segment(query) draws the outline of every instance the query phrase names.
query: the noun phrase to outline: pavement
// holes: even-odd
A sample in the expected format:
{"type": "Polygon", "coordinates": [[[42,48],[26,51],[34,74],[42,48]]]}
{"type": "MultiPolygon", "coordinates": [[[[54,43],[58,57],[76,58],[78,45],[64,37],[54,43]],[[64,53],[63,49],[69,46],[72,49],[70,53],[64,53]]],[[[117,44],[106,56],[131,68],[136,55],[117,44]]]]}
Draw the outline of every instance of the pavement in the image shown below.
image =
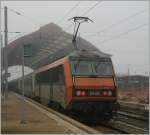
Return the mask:
{"type": "Polygon", "coordinates": [[[25,101],[24,106],[25,106],[24,111],[25,111],[25,115],[24,120],[25,118],[25,123],[21,123],[22,117],[22,98],[13,93],[9,93],[8,98],[8,99],[1,98],[1,133],[4,134],[10,133],[13,134],[26,134],[30,133],[30,134],[34,133],[38,133],[38,134],[42,133],[50,134],[58,134],[63,133],[61,134],[74,133],[85,133],[85,132],[62,120],[57,116],[38,107],[38,106],[30,104],[30,103],[25,101]]]}

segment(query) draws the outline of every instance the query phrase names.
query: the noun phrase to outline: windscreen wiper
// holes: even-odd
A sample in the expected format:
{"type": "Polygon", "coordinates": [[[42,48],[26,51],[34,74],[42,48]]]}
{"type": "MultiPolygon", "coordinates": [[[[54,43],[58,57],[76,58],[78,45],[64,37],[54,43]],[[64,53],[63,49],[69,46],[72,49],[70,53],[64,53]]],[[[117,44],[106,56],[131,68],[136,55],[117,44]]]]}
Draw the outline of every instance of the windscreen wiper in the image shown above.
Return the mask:
{"type": "Polygon", "coordinates": [[[78,60],[75,66],[75,70],[76,72],[78,65],[79,67],[80,61],[81,60],[78,60]]]}
{"type": "Polygon", "coordinates": [[[97,69],[101,62],[99,61],[97,65],[95,65],[95,69],[97,72],[97,69]]]}
{"type": "Polygon", "coordinates": [[[98,76],[96,75],[88,75],[88,77],[94,78],[98,78],[98,76]]]}

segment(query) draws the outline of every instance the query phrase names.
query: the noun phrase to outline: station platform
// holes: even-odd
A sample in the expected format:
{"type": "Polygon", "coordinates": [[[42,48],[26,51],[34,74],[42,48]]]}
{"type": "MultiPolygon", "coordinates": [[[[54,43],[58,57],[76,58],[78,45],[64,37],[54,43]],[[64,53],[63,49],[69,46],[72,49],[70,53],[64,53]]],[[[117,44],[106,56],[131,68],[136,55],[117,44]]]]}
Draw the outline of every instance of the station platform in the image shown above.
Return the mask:
{"type": "Polygon", "coordinates": [[[74,126],[67,122],[62,120],[57,116],[56,116],[50,112],[47,111],[41,108],[36,105],[31,103],[26,100],[24,105],[25,107],[25,122],[27,123],[21,123],[22,117],[22,97],[12,92],[10,92],[7,99],[2,98],[1,103],[1,133],[4,134],[10,133],[13,134],[26,134],[31,133],[29,134],[36,133],[41,133],[46,134],[44,133],[51,134],[56,134],[63,133],[61,134],[74,133],[86,133],[86,132],[79,128],[74,126]]]}

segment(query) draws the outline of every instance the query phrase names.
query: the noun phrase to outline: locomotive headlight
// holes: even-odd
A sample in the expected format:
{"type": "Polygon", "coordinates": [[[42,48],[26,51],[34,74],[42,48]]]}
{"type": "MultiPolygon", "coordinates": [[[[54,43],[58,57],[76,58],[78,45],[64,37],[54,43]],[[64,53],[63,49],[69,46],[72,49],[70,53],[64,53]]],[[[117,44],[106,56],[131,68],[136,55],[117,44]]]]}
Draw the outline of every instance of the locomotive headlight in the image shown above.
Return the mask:
{"type": "Polygon", "coordinates": [[[86,96],[86,91],[82,90],[77,90],[75,94],[77,96],[86,96]]]}
{"type": "Polygon", "coordinates": [[[76,96],[80,96],[81,95],[81,91],[76,91],[76,96]]]}

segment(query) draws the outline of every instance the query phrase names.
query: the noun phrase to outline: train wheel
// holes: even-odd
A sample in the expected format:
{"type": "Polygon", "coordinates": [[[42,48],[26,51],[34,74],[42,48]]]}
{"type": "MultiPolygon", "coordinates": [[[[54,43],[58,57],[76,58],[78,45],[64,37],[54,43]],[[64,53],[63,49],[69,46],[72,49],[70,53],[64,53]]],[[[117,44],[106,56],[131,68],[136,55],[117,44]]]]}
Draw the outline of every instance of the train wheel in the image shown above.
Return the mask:
{"type": "Polygon", "coordinates": [[[65,109],[64,111],[64,108],[59,105],[59,112],[64,113],[65,109]]]}
{"type": "Polygon", "coordinates": [[[56,104],[53,102],[51,104],[52,109],[56,110],[57,108],[56,104]]]}

